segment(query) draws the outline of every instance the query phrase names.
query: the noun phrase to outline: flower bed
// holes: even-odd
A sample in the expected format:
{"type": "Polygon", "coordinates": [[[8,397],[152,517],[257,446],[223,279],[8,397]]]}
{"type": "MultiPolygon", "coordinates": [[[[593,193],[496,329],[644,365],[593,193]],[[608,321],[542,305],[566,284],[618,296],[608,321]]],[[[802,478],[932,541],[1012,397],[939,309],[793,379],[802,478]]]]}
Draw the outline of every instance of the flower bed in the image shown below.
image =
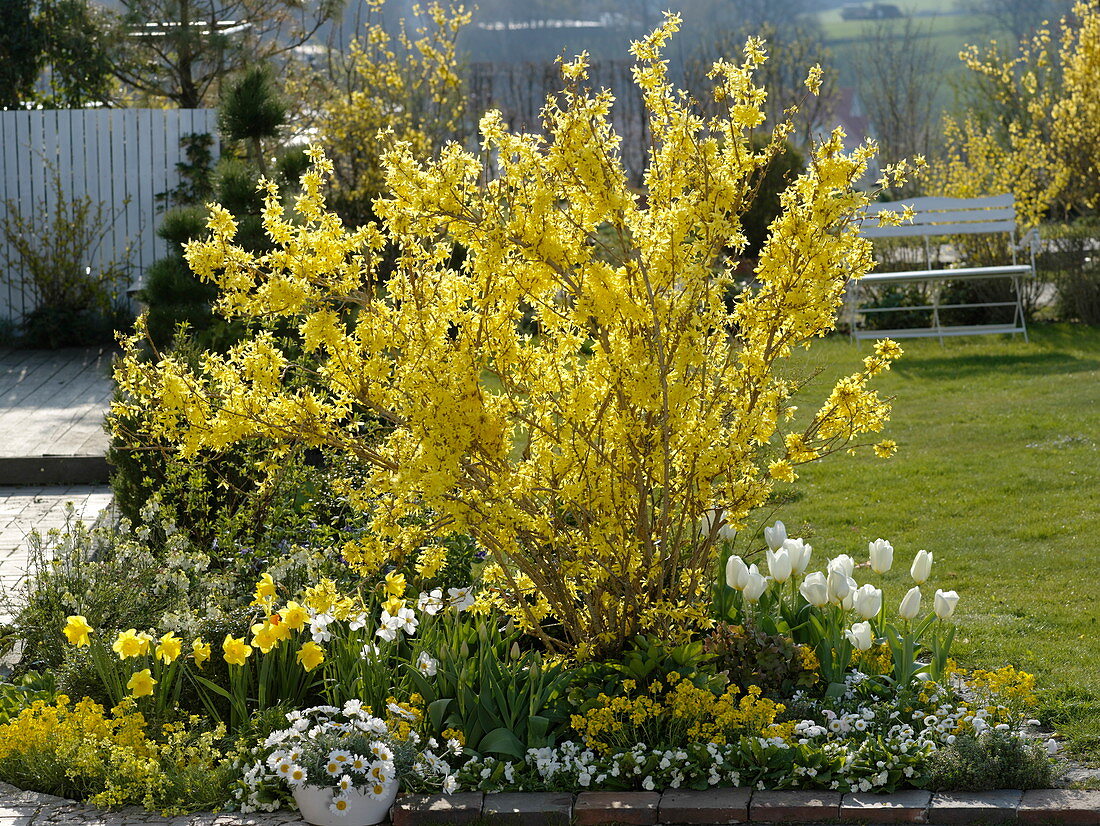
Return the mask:
{"type": "MultiPolygon", "coordinates": [[[[383,802],[397,789],[428,794],[594,791],[643,794],[742,787],[763,795],[794,789],[840,794],[1050,785],[1048,748],[1030,737],[1033,678],[1009,666],[994,672],[966,671],[951,660],[957,592],[936,588],[934,554],[916,549],[906,575],[894,570],[894,547],[882,538],[868,543],[866,560],[822,553],[778,523],[756,528],[802,464],[861,447],[887,459],[898,446],[879,436],[891,409],[871,386],[903,353],[884,340],[807,415],[793,403],[800,386],[783,368],[792,349],[832,330],[847,282],[870,267],[870,247],[856,227],[871,194],[855,191],[873,147],[845,152],[839,132],[814,148],[808,168],[789,185],[749,285],[735,285],[727,251],[745,243],[740,216],[792,125],[778,124],[765,144],[755,136],[765,92],[752,79],[766,56],[760,41],[747,42],[743,62],[714,64],[716,115],[703,117],[668,81],[662,51],[678,25],[673,17],[633,48],[654,141],[643,200],[628,185],[608,118],[611,95],[587,90],[585,57],[562,66],[567,88],[545,111],[545,137],[507,134],[497,114],[482,119],[484,158],[450,145],[437,159],[418,159],[400,142],[385,153],[386,195],[374,204],[381,223],[350,231],[325,206],[330,163],[317,148],[294,196],[265,181],[263,223],[273,249],[260,253],[237,245],[234,217],[214,206],[207,236],[186,245],[189,266],[220,289],[217,309],[244,332],[222,351],[149,353],[140,321],[116,370],[115,437],[164,460],[139,524],[60,536],[53,563],[40,562],[17,626],[43,671],[9,687],[0,726],[0,779],[97,803],[176,811],[217,807],[269,812],[320,795],[314,820],[348,817],[359,801],[383,802]]],[[[900,183],[905,165],[888,169],[883,182],[900,183]]],[[[821,70],[811,68],[805,84],[815,94],[821,70]]]]}

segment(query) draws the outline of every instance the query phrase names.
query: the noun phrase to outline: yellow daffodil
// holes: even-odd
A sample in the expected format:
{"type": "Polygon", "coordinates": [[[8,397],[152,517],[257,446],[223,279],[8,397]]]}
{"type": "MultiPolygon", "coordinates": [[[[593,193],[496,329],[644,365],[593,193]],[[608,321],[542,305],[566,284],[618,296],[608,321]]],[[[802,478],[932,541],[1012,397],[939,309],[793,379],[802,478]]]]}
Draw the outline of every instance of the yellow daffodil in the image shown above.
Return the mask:
{"type": "Polygon", "coordinates": [[[155,656],[166,664],[170,664],[180,656],[182,649],[182,640],[178,639],[173,632],[168,632],[162,636],[155,650],[155,656]]]}
{"type": "Polygon", "coordinates": [[[138,633],[134,628],[120,633],[112,647],[122,660],[147,654],[151,643],[151,637],[145,632],[138,633]]]}
{"type": "Polygon", "coordinates": [[[269,622],[259,623],[250,626],[254,636],[252,642],[253,645],[266,655],[285,637],[280,630],[281,626],[277,625],[273,625],[269,622]]]}
{"type": "Polygon", "coordinates": [[[69,643],[76,646],[88,646],[90,642],[89,636],[94,630],[87,622],[86,618],[81,615],[76,615],[67,617],[67,623],[63,632],[69,643]]]}
{"type": "Polygon", "coordinates": [[[307,671],[312,671],[324,661],[324,649],[312,641],[308,641],[302,646],[297,654],[297,660],[303,667],[307,671]]]}
{"type": "Polygon", "coordinates": [[[289,601],[284,609],[281,613],[281,624],[290,630],[300,630],[309,621],[309,615],[307,609],[293,601],[289,601]]]}
{"type": "Polygon", "coordinates": [[[276,593],[276,587],[272,577],[269,573],[263,573],[260,579],[256,584],[253,605],[258,605],[269,606],[276,593]]]}
{"type": "Polygon", "coordinates": [[[392,596],[384,602],[382,606],[384,610],[392,616],[396,616],[399,610],[405,607],[405,600],[399,598],[395,596],[392,596]]]}
{"type": "Polygon", "coordinates": [[[211,658],[211,645],[203,642],[201,638],[196,638],[192,644],[192,656],[197,667],[201,669],[204,663],[211,658]]]}
{"type": "Polygon", "coordinates": [[[406,588],[406,580],[403,574],[394,571],[386,575],[385,580],[385,593],[390,597],[400,597],[404,595],[406,588]]]}
{"type": "Polygon", "coordinates": [[[144,669],[133,673],[127,684],[127,689],[131,690],[131,696],[135,698],[152,695],[153,688],[157,681],[151,677],[150,669],[144,669]]]}
{"type": "Polygon", "coordinates": [[[233,665],[243,666],[246,660],[251,654],[253,650],[251,646],[245,643],[243,638],[235,638],[227,634],[223,642],[223,658],[228,664],[233,665]]]}

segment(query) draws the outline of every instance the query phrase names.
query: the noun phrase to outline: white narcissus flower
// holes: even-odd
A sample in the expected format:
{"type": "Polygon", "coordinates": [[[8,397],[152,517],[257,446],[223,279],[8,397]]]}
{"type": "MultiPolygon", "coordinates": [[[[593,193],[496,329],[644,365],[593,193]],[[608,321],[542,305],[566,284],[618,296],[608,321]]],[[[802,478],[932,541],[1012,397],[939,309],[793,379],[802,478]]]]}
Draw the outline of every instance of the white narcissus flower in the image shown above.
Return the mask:
{"type": "Polygon", "coordinates": [[[848,640],[856,650],[863,651],[869,650],[873,642],[873,636],[870,624],[869,622],[859,622],[852,625],[851,629],[845,632],[848,640]]]}
{"type": "Polygon", "coordinates": [[[424,676],[431,677],[435,676],[437,672],[438,661],[434,659],[426,652],[421,652],[418,657],[416,663],[416,667],[424,676]]]}
{"type": "Polygon", "coordinates": [[[853,596],[853,608],[864,620],[868,620],[879,615],[882,605],[882,591],[869,584],[857,588],[853,596]]]}
{"type": "Polygon", "coordinates": [[[920,614],[921,594],[919,586],[915,586],[907,592],[899,607],[899,615],[902,619],[911,620],[916,618],[920,614]]]}
{"type": "Polygon", "coordinates": [[[924,583],[929,578],[933,561],[933,555],[929,552],[925,550],[919,550],[914,559],[910,571],[911,575],[915,583],[919,585],[924,583]]]}
{"type": "Polygon", "coordinates": [[[774,552],[770,549],[766,550],[767,558],[767,563],[770,575],[777,582],[784,583],[792,576],[792,564],[790,555],[785,548],[781,548],[774,552]]]}
{"type": "Polygon", "coordinates": [[[788,539],[781,545],[790,554],[792,565],[792,570],[795,575],[802,575],[808,566],[812,553],[812,546],[806,543],[800,538],[788,539]]]}
{"type": "Polygon", "coordinates": [[[800,586],[799,591],[809,604],[819,608],[823,607],[829,603],[829,591],[827,579],[822,572],[813,572],[807,576],[800,586]]]}
{"type": "Polygon", "coordinates": [[[767,588],[768,582],[768,578],[760,574],[755,564],[750,566],[746,584],[742,592],[746,601],[753,603],[757,602],[767,588]]]}
{"type": "Polygon", "coordinates": [[[749,569],[740,556],[736,555],[731,555],[727,561],[725,570],[726,582],[731,589],[742,591],[747,581],[749,569]]]}
{"type": "Polygon", "coordinates": [[[417,603],[417,609],[429,615],[433,616],[439,613],[445,606],[442,591],[439,587],[427,593],[422,592],[419,596],[417,603]]]}
{"type": "Polygon", "coordinates": [[[475,601],[472,590],[472,586],[465,586],[467,587],[457,588],[453,587],[448,589],[448,595],[451,605],[459,612],[465,611],[473,605],[475,601]]]}
{"type": "Polygon", "coordinates": [[[365,613],[360,613],[349,620],[349,629],[353,631],[360,630],[366,626],[368,617],[365,613]]]}
{"type": "Polygon", "coordinates": [[[949,619],[953,614],[959,600],[959,595],[954,591],[945,591],[939,589],[935,592],[934,601],[934,608],[936,615],[939,619],[949,619]]]}
{"type": "Polygon", "coordinates": [[[787,533],[783,522],[778,520],[773,527],[764,527],[764,533],[765,541],[769,549],[775,551],[782,547],[787,539],[787,533]]]}
{"type": "Polygon", "coordinates": [[[399,609],[395,618],[399,623],[398,628],[406,634],[410,636],[415,635],[419,621],[415,616],[414,610],[408,607],[404,607],[399,609]]]}
{"type": "Polygon", "coordinates": [[[868,543],[868,549],[870,561],[870,565],[873,571],[878,574],[884,574],[888,572],[892,566],[893,556],[893,548],[890,542],[880,538],[872,542],[868,543]]]}

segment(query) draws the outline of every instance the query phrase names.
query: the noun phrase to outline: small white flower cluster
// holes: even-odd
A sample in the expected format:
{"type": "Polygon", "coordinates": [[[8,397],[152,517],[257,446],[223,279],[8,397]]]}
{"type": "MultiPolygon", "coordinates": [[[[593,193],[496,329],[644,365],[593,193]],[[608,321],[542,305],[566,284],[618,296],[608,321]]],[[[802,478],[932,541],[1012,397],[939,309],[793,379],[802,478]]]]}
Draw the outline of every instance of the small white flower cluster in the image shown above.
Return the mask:
{"type": "Polygon", "coordinates": [[[405,607],[398,608],[396,613],[392,615],[383,607],[376,635],[385,641],[390,642],[396,640],[399,633],[403,633],[407,636],[415,636],[420,621],[416,614],[417,610],[430,616],[434,616],[449,607],[460,613],[469,609],[475,601],[472,586],[458,588],[450,587],[445,600],[441,588],[434,589],[430,592],[420,594],[417,601],[417,608],[405,607]]]}

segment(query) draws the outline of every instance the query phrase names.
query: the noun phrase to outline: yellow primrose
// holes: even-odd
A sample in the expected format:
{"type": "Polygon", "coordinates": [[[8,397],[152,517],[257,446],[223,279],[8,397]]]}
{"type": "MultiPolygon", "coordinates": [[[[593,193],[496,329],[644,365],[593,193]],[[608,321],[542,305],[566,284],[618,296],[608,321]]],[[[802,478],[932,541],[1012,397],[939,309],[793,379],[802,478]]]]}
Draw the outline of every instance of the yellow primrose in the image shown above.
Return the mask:
{"type": "Polygon", "coordinates": [[[307,609],[293,601],[289,601],[284,609],[281,613],[281,624],[290,630],[300,630],[307,623],[309,616],[307,609]]]}
{"type": "Polygon", "coordinates": [[[312,641],[308,641],[302,646],[297,654],[297,660],[303,667],[307,671],[312,671],[324,661],[324,650],[318,645],[312,641]]]}
{"type": "Polygon", "coordinates": [[[173,632],[168,632],[162,636],[155,650],[155,656],[166,664],[170,664],[180,656],[182,648],[182,640],[176,638],[173,632]]]}
{"type": "Polygon", "coordinates": [[[112,647],[122,660],[140,656],[148,653],[151,637],[143,632],[139,634],[136,630],[131,628],[124,632],[120,632],[112,647]]]}
{"type": "Polygon", "coordinates": [[[211,658],[211,645],[203,642],[201,638],[196,638],[192,644],[192,656],[197,667],[201,669],[204,663],[211,658]]]}
{"type": "Polygon", "coordinates": [[[223,657],[226,662],[231,665],[243,666],[246,660],[251,654],[253,650],[251,646],[245,643],[243,638],[235,638],[227,634],[223,642],[223,657]]]}
{"type": "Polygon", "coordinates": [[[67,623],[63,631],[70,644],[77,646],[88,646],[90,642],[89,636],[94,630],[87,622],[86,618],[81,615],[76,615],[67,617],[67,623]]]}
{"type": "Polygon", "coordinates": [[[135,698],[152,695],[153,691],[153,686],[158,682],[150,676],[152,675],[149,668],[133,673],[127,684],[127,689],[131,690],[131,696],[135,698]]]}
{"type": "Polygon", "coordinates": [[[253,605],[269,605],[276,592],[276,587],[271,575],[265,572],[261,576],[260,580],[256,584],[253,605]]]}
{"type": "Polygon", "coordinates": [[[401,573],[395,571],[386,575],[385,580],[385,593],[390,597],[400,597],[404,595],[406,588],[406,581],[405,576],[401,573]]]}

